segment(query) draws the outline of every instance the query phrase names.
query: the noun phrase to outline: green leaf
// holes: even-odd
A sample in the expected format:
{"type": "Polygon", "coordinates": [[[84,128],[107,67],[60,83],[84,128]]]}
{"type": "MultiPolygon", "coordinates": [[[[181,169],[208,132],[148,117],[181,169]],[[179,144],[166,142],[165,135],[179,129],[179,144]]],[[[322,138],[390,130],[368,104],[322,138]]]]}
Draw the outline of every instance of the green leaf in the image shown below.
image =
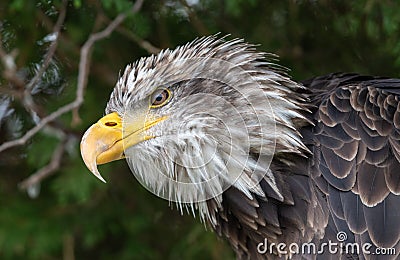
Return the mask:
{"type": "Polygon", "coordinates": [[[22,0],[13,0],[10,5],[9,8],[10,11],[21,11],[24,7],[24,6],[26,3],[26,1],[22,0]]]}
{"type": "Polygon", "coordinates": [[[60,205],[75,204],[79,205],[84,204],[89,201],[92,197],[94,192],[99,191],[102,189],[106,189],[107,186],[102,183],[90,173],[84,164],[80,156],[79,158],[69,159],[71,160],[68,164],[63,164],[59,172],[56,176],[55,180],[51,184],[51,189],[56,197],[57,200],[60,205]]]}
{"type": "Polygon", "coordinates": [[[35,136],[29,149],[27,155],[27,160],[28,164],[37,168],[38,169],[44,166],[50,162],[51,158],[56,147],[59,141],[56,137],[42,133],[35,136]]]}
{"type": "Polygon", "coordinates": [[[73,0],[73,3],[74,7],[78,9],[81,8],[82,4],[81,0],[73,0]]]}

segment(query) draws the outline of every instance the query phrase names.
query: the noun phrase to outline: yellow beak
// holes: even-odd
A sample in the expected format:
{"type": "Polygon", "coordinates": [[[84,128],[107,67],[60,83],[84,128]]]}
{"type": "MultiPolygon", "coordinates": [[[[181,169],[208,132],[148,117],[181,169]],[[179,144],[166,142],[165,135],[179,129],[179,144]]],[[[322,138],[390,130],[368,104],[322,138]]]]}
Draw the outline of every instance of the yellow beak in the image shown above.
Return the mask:
{"type": "Polygon", "coordinates": [[[155,137],[145,135],[144,131],[148,129],[157,123],[165,119],[165,117],[163,117],[151,120],[139,120],[132,125],[123,130],[121,117],[115,112],[107,115],[102,118],[96,123],[91,126],[85,133],[82,138],[80,146],[82,158],[85,164],[92,173],[104,183],[105,181],[100,174],[97,168],[97,164],[104,164],[116,160],[125,158],[124,151],[125,149],[143,141],[148,140],[155,137]]]}

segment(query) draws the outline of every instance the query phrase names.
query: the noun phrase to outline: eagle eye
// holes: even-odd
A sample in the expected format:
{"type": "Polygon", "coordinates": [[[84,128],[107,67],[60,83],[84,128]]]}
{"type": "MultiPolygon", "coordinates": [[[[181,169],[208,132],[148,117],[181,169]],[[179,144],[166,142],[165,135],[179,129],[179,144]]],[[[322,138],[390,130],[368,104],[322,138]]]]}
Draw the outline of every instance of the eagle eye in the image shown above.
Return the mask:
{"type": "Polygon", "coordinates": [[[150,107],[153,108],[157,108],[162,106],[166,104],[170,101],[172,95],[170,90],[165,88],[163,88],[155,91],[151,96],[150,103],[151,103],[150,107]]]}

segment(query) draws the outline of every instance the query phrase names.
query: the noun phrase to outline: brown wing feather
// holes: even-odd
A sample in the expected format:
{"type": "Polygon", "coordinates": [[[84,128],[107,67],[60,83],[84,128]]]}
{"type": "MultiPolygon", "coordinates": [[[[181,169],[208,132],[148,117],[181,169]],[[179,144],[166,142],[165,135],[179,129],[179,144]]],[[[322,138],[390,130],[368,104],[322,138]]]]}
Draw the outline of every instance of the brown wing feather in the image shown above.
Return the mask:
{"type": "Polygon", "coordinates": [[[314,138],[310,144],[316,146],[312,149],[316,162],[313,170],[318,172],[313,174],[316,184],[326,193],[332,215],[332,223],[338,231],[343,231],[351,233],[357,241],[372,241],[375,246],[384,247],[400,246],[400,195],[400,165],[400,79],[379,78],[352,74],[331,74],[326,76],[319,77],[303,82],[311,91],[310,97],[316,108],[313,119],[316,126],[310,129],[303,129],[303,133],[309,131],[314,132],[314,138]]]}

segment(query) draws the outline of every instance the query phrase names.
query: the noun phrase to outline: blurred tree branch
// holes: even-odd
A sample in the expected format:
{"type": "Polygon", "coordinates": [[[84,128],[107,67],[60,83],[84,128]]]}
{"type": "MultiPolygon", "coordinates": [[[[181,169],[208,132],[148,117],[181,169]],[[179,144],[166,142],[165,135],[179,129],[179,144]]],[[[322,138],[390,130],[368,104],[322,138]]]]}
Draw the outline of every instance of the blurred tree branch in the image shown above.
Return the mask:
{"type": "Polygon", "coordinates": [[[52,35],[51,35],[53,38],[46,54],[42,65],[35,75],[30,81],[27,85],[25,89],[25,95],[29,95],[30,96],[31,91],[34,86],[39,80],[41,78],[48,67],[56,51],[59,39],[60,32],[65,20],[68,0],[63,0],[62,6],[60,10],[60,13],[57,20],[55,26],[54,24],[52,35]]]}
{"type": "Polygon", "coordinates": [[[62,140],[54,151],[50,163],[45,166],[30,176],[19,184],[20,189],[24,190],[34,186],[38,184],[45,178],[49,176],[59,169],[63,156],[65,149],[66,141],[66,137],[65,140],[62,140]]]}
{"type": "Polygon", "coordinates": [[[63,243],[63,260],[76,260],[74,252],[75,250],[75,239],[73,235],[69,233],[65,235],[64,234],[63,243]]]}
{"type": "MultiPolygon", "coordinates": [[[[70,108],[74,110],[73,112],[73,124],[79,123],[80,121],[78,110],[83,101],[84,90],[86,86],[89,71],[90,57],[90,52],[95,42],[107,37],[126,19],[127,13],[121,13],[103,30],[99,32],[90,35],[88,39],[82,47],[81,50],[81,57],[79,65],[79,70],[77,87],[76,100],[70,105],[75,104],[70,108]]],[[[143,0],[137,0],[129,12],[134,13],[138,12],[143,4],[143,0]]],[[[1,152],[1,146],[0,149],[1,152]]]]}
{"type": "MultiPolygon", "coordinates": [[[[72,123],[75,124],[80,121],[78,113],[79,108],[83,102],[84,98],[85,87],[86,87],[89,70],[91,49],[96,42],[109,36],[125,19],[128,13],[135,13],[139,11],[143,3],[143,0],[137,0],[130,10],[128,12],[119,14],[105,29],[99,32],[91,34],[80,50],[80,57],[78,79],[75,100],[59,108],[39,121],[36,126],[27,131],[21,138],[6,142],[0,145],[0,152],[16,146],[23,145],[44,127],[51,122],[67,112],[73,111],[73,119],[72,123]]],[[[51,56],[53,51],[49,50],[47,57],[51,56]]],[[[56,23],[54,32],[56,31],[58,23],[56,23]]],[[[35,78],[40,78],[42,75],[37,75],[35,78]]],[[[43,75],[45,69],[44,70],[40,70],[43,75]]],[[[59,17],[62,17],[61,13],[59,17]]]]}
{"type": "Polygon", "coordinates": [[[180,0],[181,5],[182,4],[186,11],[189,17],[189,20],[192,25],[197,31],[200,35],[208,35],[209,33],[208,29],[207,28],[199,18],[196,13],[191,6],[190,7],[186,0],[180,0]]]}
{"type": "Polygon", "coordinates": [[[154,54],[158,53],[160,50],[160,49],[156,47],[149,42],[141,38],[132,32],[123,27],[118,27],[117,30],[120,33],[130,39],[138,45],[149,53],[154,54]]]}
{"type": "MultiPolygon", "coordinates": [[[[123,21],[126,17],[128,13],[121,13],[103,30],[99,32],[91,34],[80,50],[80,57],[76,97],[74,101],[60,108],[44,118],[34,127],[24,134],[25,135],[18,139],[4,143],[0,147],[0,152],[17,145],[23,145],[33,136],[49,123],[51,122],[63,114],[72,110],[74,114],[73,123],[77,123],[79,117],[78,114],[78,110],[83,102],[85,89],[89,72],[91,49],[96,42],[109,36],[123,21]]],[[[64,152],[65,152],[66,144],[69,138],[63,133],[64,136],[53,153],[51,160],[48,164],[37,171],[25,180],[21,182],[19,186],[21,189],[25,190],[38,184],[44,179],[52,174],[59,169],[64,152]]],[[[45,71],[50,62],[51,59],[55,52],[57,44],[53,42],[46,56],[44,64],[39,71],[41,75],[37,74],[32,80],[31,82],[37,81],[45,71]]],[[[58,20],[53,31],[58,34],[65,16],[65,13],[61,14],[58,20]]],[[[135,13],[139,11],[144,0],[138,0],[129,12],[135,13]]],[[[31,87],[35,84],[33,83],[28,87],[31,87]]]]}
{"type": "MultiPolygon", "coordinates": [[[[133,32],[120,25],[120,26],[117,27],[116,31],[120,33],[122,35],[134,42],[149,53],[154,54],[159,53],[160,49],[154,46],[154,45],[147,41],[141,38],[133,32]]],[[[99,2],[95,2],[98,10],[98,16],[95,21],[104,21],[108,23],[112,22],[111,21],[105,14],[101,7],[101,5],[99,2]]]]}

